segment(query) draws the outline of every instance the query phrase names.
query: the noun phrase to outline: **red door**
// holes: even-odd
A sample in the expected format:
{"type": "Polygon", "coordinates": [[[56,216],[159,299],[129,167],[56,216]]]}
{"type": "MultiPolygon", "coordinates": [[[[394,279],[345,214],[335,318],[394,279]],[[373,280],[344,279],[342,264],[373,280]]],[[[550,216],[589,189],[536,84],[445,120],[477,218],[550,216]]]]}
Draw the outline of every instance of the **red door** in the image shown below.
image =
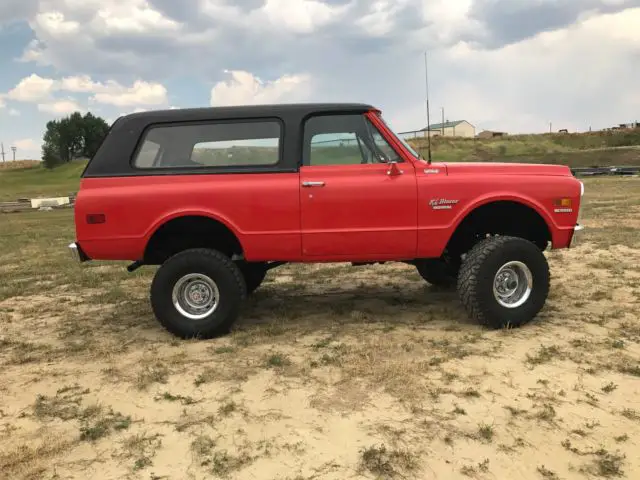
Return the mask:
{"type": "Polygon", "coordinates": [[[366,117],[359,115],[312,116],[305,124],[303,163],[300,172],[301,220],[303,256],[310,259],[324,260],[409,259],[415,257],[417,245],[417,188],[415,171],[412,163],[404,161],[366,117]]]}

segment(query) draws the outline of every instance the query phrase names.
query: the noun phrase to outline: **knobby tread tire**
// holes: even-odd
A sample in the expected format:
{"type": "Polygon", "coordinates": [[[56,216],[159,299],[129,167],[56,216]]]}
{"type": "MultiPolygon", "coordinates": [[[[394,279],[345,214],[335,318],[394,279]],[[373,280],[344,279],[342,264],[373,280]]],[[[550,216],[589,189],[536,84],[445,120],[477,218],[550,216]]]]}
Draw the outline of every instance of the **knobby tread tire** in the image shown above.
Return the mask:
{"type": "Polygon", "coordinates": [[[548,295],[550,284],[550,279],[548,263],[542,252],[531,242],[523,238],[506,236],[494,236],[481,240],[469,251],[461,266],[457,281],[457,288],[460,300],[462,304],[472,319],[483,325],[495,328],[503,328],[507,326],[517,327],[529,321],[538,314],[545,302],[548,295]],[[502,256],[505,251],[502,262],[527,257],[527,265],[532,271],[533,277],[533,288],[530,299],[522,306],[515,309],[508,309],[498,304],[492,293],[487,295],[487,286],[484,282],[491,282],[491,292],[493,288],[493,277],[496,272],[487,265],[490,259],[502,256]]]}
{"type": "Polygon", "coordinates": [[[181,338],[212,338],[228,332],[230,327],[237,318],[241,305],[247,297],[247,287],[242,273],[233,261],[221,252],[205,248],[195,248],[182,251],[169,258],[158,270],[152,282],[150,293],[152,307],[157,319],[168,331],[181,338]],[[175,308],[171,299],[171,294],[175,283],[183,274],[198,272],[209,275],[216,283],[220,291],[219,307],[207,319],[197,320],[191,320],[182,316],[175,308]]]}

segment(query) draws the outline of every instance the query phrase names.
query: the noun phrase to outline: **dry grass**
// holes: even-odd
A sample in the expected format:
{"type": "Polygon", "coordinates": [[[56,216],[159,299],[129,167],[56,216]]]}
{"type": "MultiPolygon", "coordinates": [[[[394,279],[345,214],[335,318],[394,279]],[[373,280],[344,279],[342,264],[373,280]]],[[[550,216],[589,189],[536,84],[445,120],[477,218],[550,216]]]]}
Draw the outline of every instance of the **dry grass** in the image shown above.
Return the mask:
{"type": "MultiPolygon", "coordinates": [[[[489,139],[456,137],[432,137],[432,151],[434,161],[466,161],[554,163],[576,167],[627,165],[640,165],[640,129],[613,132],[603,132],[597,131],[588,133],[558,134],[511,135],[489,139]]],[[[424,157],[427,153],[427,138],[409,139],[409,141],[424,157]]]]}
{"type": "Polygon", "coordinates": [[[639,477],[640,390],[640,241],[640,179],[588,179],[583,221],[588,230],[574,249],[549,252],[553,285],[547,306],[535,322],[519,330],[489,331],[467,320],[454,293],[428,287],[410,267],[400,265],[354,268],[338,265],[285,266],[270,273],[265,284],[252,296],[231,336],[209,341],[178,341],[164,331],[152,317],[147,295],[152,268],[127,274],[122,263],[72,264],[64,248],[73,237],[72,211],[53,211],[0,216],[0,323],[0,476],[15,479],[58,478],[226,478],[321,479],[368,478],[521,478],[525,479],[630,478],[639,477]]]}
{"type": "Polygon", "coordinates": [[[10,161],[0,162],[0,169],[5,171],[21,169],[32,168],[40,166],[41,162],[37,160],[18,160],[14,161],[10,161]]]}

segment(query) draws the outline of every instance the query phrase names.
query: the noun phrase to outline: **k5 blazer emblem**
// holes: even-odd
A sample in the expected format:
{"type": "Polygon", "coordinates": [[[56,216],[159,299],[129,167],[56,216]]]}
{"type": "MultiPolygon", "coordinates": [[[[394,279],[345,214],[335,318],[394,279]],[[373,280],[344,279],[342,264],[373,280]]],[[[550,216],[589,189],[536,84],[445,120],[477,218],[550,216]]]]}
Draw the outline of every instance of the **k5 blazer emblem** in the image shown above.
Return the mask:
{"type": "Polygon", "coordinates": [[[455,205],[460,201],[456,199],[453,200],[440,198],[441,199],[430,199],[429,204],[434,210],[447,209],[452,209],[454,205],[455,205]]]}

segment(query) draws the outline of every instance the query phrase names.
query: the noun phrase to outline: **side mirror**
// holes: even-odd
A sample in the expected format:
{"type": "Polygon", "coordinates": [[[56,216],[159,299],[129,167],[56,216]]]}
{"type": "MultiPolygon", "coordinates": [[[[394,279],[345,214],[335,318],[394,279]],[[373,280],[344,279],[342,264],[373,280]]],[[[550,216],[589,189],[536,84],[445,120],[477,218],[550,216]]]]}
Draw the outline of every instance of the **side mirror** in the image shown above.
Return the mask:
{"type": "Polygon", "coordinates": [[[398,167],[398,162],[394,160],[390,160],[392,161],[387,162],[388,166],[387,172],[386,172],[388,176],[394,176],[401,175],[405,172],[398,167]]]}

